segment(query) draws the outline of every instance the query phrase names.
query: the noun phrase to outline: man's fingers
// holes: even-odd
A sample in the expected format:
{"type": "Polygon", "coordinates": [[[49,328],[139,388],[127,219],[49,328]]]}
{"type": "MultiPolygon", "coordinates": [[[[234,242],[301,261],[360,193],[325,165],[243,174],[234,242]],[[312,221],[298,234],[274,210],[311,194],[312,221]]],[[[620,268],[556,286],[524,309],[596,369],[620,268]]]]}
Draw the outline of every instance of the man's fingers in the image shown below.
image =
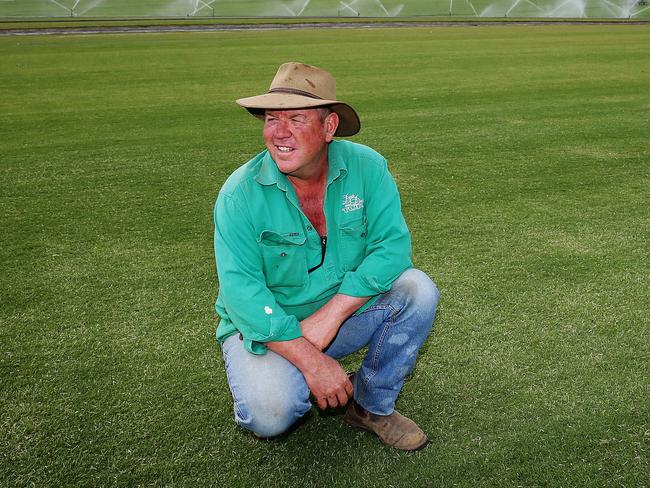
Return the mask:
{"type": "Polygon", "coordinates": [[[325,397],[317,398],[317,403],[318,407],[322,410],[329,408],[335,408],[346,405],[349,400],[352,396],[352,389],[351,389],[346,388],[339,390],[335,393],[325,397]]]}
{"type": "Polygon", "coordinates": [[[332,404],[332,402],[328,402],[332,408],[343,406],[346,405],[353,394],[353,388],[350,382],[346,380],[344,387],[336,392],[336,397],[335,395],[336,404],[332,404]]]}
{"type": "Polygon", "coordinates": [[[328,408],[335,408],[339,405],[339,401],[337,395],[329,395],[331,396],[324,397],[320,399],[317,401],[319,409],[324,410],[328,408]]]}
{"type": "Polygon", "coordinates": [[[339,403],[338,396],[336,395],[332,395],[328,397],[328,405],[330,408],[334,408],[338,407],[339,403]]]}
{"type": "Polygon", "coordinates": [[[315,381],[308,381],[311,390],[316,404],[319,409],[324,410],[328,408],[336,408],[346,405],[353,394],[354,387],[349,378],[343,371],[338,364],[331,360],[336,367],[340,370],[341,375],[338,375],[339,371],[335,371],[332,376],[324,378],[326,380],[321,382],[321,378],[314,378],[315,381]]]}
{"type": "Polygon", "coordinates": [[[343,406],[347,404],[349,397],[347,391],[342,391],[344,392],[340,392],[337,397],[338,399],[338,404],[339,406],[343,406]]]}
{"type": "Polygon", "coordinates": [[[320,397],[322,398],[317,398],[317,404],[319,409],[324,410],[328,408],[328,399],[325,397],[320,397]]]}

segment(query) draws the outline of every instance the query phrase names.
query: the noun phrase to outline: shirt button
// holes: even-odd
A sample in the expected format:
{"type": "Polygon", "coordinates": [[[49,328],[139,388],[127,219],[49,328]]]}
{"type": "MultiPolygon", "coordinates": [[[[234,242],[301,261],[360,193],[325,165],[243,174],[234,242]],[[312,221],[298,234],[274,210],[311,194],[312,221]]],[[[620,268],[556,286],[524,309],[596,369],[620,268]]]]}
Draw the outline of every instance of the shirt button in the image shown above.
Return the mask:
{"type": "Polygon", "coordinates": [[[310,225],[308,225],[306,229],[308,230],[306,231],[312,231],[313,227],[310,225]]]}
{"type": "Polygon", "coordinates": [[[287,253],[286,255],[286,252],[282,252],[281,255],[281,257],[286,257],[287,253]]]}

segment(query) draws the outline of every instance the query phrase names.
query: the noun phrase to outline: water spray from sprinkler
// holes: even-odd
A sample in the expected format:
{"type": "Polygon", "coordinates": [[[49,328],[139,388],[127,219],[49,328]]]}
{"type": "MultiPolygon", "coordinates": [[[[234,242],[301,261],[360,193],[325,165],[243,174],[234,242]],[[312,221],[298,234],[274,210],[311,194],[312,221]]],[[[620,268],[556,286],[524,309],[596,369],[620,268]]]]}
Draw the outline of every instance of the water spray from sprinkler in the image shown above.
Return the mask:
{"type": "Polygon", "coordinates": [[[311,0],[306,0],[303,6],[299,12],[295,15],[299,16],[301,15],[309,4],[311,0]]]}
{"type": "Polygon", "coordinates": [[[342,1],[340,1],[340,4],[345,8],[349,10],[357,16],[361,15],[360,14],[359,12],[355,10],[349,5],[342,1]]]}
{"type": "Polygon", "coordinates": [[[68,7],[62,4],[55,0],[49,0],[53,3],[57,5],[70,13],[70,17],[74,17],[75,16],[74,9],[78,3],[79,0],[77,0],[77,3],[71,8],[68,7]]]}
{"type": "Polygon", "coordinates": [[[206,8],[210,9],[212,13],[212,17],[216,16],[215,15],[214,8],[212,5],[216,0],[211,0],[207,2],[207,3],[202,0],[196,0],[195,4],[194,9],[192,12],[187,14],[187,16],[195,16],[199,11],[204,9],[206,8]]]}

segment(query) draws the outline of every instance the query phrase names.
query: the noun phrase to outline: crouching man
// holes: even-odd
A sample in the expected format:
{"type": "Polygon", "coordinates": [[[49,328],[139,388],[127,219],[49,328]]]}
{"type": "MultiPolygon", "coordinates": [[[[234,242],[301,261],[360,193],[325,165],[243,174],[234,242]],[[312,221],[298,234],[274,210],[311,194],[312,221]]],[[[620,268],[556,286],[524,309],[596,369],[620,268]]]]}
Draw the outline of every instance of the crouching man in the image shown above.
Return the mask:
{"type": "Polygon", "coordinates": [[[361,126],[354,108],[336,99],[334,78],[326,71],[304,64],[292,62],[281,65],[267,93],[236,101],[262,121],[266,149],[234,172],[222,186],[214,210],[215,233],[214,240],[219,286],[216,310],[221,319],[217,332],[233,399],[236,423],[265,439],[284,433],[311,409],[311,397],[321,409],[347,406],[344,418],[351,425],[373,432],[385,443],[407,452],[423,448],[429,440],[416,423],[394,410],[404,379],[414,367],[419,350],[432,328],[438,300],[438,289],[424,273],[412,267],[410,235],[401,211],[399,194],[384,157],[366,146],[333,138],[355,135],[361,126]],[[358,371],[349,377],[336,360],[368,345],[368,351],[358,371]]]}

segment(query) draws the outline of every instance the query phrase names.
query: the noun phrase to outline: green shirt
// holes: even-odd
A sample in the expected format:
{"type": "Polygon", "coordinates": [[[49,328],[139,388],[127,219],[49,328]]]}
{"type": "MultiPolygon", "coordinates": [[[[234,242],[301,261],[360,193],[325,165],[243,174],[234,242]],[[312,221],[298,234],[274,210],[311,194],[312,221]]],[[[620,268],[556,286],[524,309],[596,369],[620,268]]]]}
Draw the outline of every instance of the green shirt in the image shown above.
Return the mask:
{"type": "Polygon", "coordinates": [[[217,329],[217,339],[221,341],[238,332],[242,335],[246,349],[253,353],[262,354],[266,352],[265,342],[290,340],[302,336],[299,321],[311,315],[337,293],[358,297],[374,296],[357,313],[369,306],[378,295],[389,291],[392,283],[403,271],[411,267],[411,240],[401,209],[398,191],[384,158],[368,147],[347,141],[336,140],[330,143],[328,151],[328,172],[324,203],[324,211],[327,227],[327,244],[323,262],[321,238],[301,210],[297,197],[287,177],[280,172],[268,152],[264,151],[236,170],[225,182],[218,195],[214,210],[215,235],[214,240],[217,270],[220,287],[215,307],[221,320],[217,329]]]}

